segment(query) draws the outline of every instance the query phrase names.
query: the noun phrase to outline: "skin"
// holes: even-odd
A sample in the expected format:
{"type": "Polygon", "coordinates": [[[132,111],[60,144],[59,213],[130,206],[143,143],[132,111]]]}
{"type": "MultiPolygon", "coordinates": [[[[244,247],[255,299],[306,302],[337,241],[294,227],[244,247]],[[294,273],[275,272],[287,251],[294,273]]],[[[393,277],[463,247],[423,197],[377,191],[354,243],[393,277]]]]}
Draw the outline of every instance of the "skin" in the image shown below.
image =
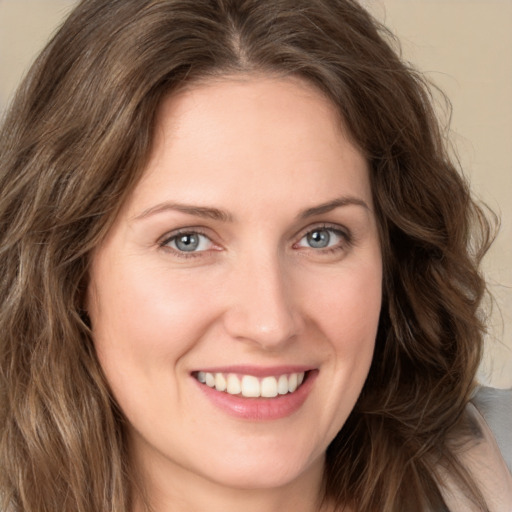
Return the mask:
{"type": "MultiPolygon", "coordinates": [[[[358,149],[350,142],[332,104],[322,94],[300,80],[265,77],[228,77],[192,87],[167,97],[160,108],[154,145],[146,171],[108,234],[92,256],[87,303],[98,357],[113,393],[128,420],[131,451],[140,482],[154,511],[319,511],[325,451],[354,406],[366,378],[372,358],[381,303],[382,260],[367,163],[358,149]],[[243,364],[265,368],[280,365],[308,365],[319,372],[301,409],[283,419],[262,421],[233,417],[217,407],[203,393],[192,372],[205,368],[243,364]],[[176,246],[176,231],[201,233],[199,249],[187,257],[176,246]],[[331,237],[327,247],[313,248],[306,234],[317,230],[331,237]],[[196,207],[216,209],[207,215],[196,207]],[[175,204],[195,206],[187,211],[175,204]],[[328,204],[322,211],[309,209],[328,204]]],[[[140,498],[134,508],[143,510],[140,498]]]]}

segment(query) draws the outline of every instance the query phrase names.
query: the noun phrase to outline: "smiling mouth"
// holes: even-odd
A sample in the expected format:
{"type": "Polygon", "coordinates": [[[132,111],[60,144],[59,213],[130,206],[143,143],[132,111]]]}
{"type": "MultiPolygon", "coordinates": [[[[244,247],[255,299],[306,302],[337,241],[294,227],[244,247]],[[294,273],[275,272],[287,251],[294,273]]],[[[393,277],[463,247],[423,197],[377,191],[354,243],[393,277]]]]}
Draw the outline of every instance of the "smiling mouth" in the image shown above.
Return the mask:
{"type": "Polygon", "coordinates": [[[259,378],[252,375],[242,375],[231,373],[224,373],[218,372],[214,373],[198,371],[193,373],[193,376],[201,383],[217,391],[232,395],[236,395],[248,398],[271,398],[294,393],[302,384],[307,377],[309,372],[299,372],[259,378]]]}

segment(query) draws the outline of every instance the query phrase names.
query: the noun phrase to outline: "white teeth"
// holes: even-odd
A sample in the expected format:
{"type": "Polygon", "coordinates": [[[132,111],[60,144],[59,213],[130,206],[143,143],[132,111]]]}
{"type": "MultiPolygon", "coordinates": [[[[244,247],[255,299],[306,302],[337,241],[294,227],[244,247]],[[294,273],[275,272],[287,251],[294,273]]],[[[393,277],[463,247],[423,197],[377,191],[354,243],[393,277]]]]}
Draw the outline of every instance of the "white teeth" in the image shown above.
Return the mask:
{"type": "Polygon", "coordinates": [[[298,382],[297,374],[292,374],[289,376],[288,383],[288,388],[290,393],[294,392],[297,388],[298,382]]]}
{"type": "Polygon", "coordinates": [[[218,391],[234,395],[241,395],[248,398],[255,398],[259,397],[270,398],[295,392],[304,380],[305,373],[303,372],[277,376],[270,376],[260,379],[257,377],[250,375],[239,376],[235,374],[230,374],[203,372],[198,372],[196,376],[197,380],[218,391]]]}
{"type": "Polygon", "coordinates": [[[282,395],[286,394],[289,392],[288,387],[288,377],[285,375],[281,375],[279,378],[277,385],[278,391],[279,394],[282,395]]]}
{"type": "Polygon", "coordinates": [[[260,384],[258,378],[253,376],[245,375],[242,379],[242,383],[241,385],[242,391],[242,396],[247,397],[257,397],[261,396],[260,389],[260,384]]]}
{"type": "Polygon", "coordinates": [[[241,393],[241,385],[240,381],[236,375],[230,374],[227,379],[227,392],[230,394],[236,395],[241,393]]]}
{"type": "Polygon", "coordinates": [[[219,391],[225,391],[227,387],[227,383],[225,378],[223,374],[222,373],[219,373],[215,374],[215,388],[219,391]]]}
{"type": "Polygon", "coordinates": [[[210,373],[206,373],[206,385],[210,387],[214,387],[215,385],[215,379],[214,375],[210,373]]]}
{"type": "Polygon", "coordinates": [[[269,398],[274,397],[278,395],[278,390],[277,381],[275,377],[265,377],[261,382],[261,396],[269,398]]]}

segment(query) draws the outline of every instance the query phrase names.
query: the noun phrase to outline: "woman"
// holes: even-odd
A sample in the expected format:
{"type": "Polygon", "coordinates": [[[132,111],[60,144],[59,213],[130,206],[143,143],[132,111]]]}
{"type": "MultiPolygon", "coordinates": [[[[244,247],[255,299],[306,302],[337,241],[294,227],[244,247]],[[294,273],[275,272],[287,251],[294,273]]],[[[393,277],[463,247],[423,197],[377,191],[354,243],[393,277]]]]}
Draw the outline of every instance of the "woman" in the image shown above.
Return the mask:
{"type": "Polygon", "coordinates": [[[305,511],[504,510],[511,502],[511,479],[486,423],[471,403],[484,330],[478,309],[486,287],[477,266],[491,239],[489,224],[448,157],[423,79],[401,62],[391,47],[390,35],[355,2],[348,0],[197,1],[187,0],[87,0],[80,3],[38,59],[21,88],[4,125],[1,142],[1,241],[2,511],[37,511],[301,510],[305,511]]]}

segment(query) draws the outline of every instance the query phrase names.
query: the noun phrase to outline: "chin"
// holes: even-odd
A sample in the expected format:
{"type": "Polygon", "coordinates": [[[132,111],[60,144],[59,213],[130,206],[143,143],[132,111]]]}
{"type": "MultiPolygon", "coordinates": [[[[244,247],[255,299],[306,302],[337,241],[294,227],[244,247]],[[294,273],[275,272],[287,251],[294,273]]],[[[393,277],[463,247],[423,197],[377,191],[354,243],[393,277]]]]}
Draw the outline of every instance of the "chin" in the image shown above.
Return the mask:
{"type": "Polygon", "coordinates": [[[283,468],[277,471],[273,469],[269,471],[263,469],[259,469],[236,471],[228,470],[224,473],[213,475],[210,480],[226,488],[242,490],[265,490],[282,488],[290,485],[300,477],[301,473],[295,468],[291,469],[283,468]]]}
{"type": "Polygon", "coordinates": [[[287,457],[275,452],[265,456],[261,456],[251,459],[244,455],[237,458],[235,454],[229,459],[224,459],[221,463],[210,467],[206,478],[223,486],[243,490],[251,490],[279,488],[285,487],[301,480],[302,476],[316,472],[321,476],[323,473],[324,455],[313,461],[300,459],[296,457],[287,457]]]}

